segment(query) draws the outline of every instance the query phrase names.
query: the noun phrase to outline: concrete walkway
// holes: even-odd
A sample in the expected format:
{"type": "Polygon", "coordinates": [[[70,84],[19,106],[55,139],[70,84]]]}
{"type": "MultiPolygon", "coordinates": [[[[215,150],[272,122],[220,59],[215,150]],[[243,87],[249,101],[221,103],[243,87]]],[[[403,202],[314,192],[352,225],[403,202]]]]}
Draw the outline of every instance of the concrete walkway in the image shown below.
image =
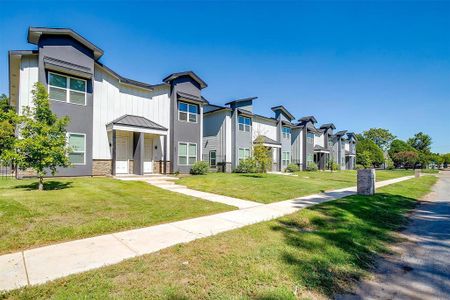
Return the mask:
{"type": "Polygon", "coordinates": [[[163,176],[139,177],[118,177],[117,179],[123,180],[127,180],[144,181],[160,188],[190,196],[199,198],[213,202],[217,202],[237,207],[241,209],[263,205],[260,203],[226,196],[205,192],[195,190],[187,188],[186,186],[175,184],[175,181],[179,179],[175,177],[163,176]]]}
{"type": "Polygon", "coordinates": [[[361,282],[354,294],[338,296],[337,299],[441,299],[450,299],[450,172],[441,172],[439,181],[433,188],[433,192],[417,207],[411,217],[411,221],[407,228],[402,234],[407,241],[395,246],[393,250],[397,253],[380,260],[374,280],[361,282]]]}
{"type": "MultiPolygon", "coordinates": [[[[354,194],[357,187],[353,187],[333,191],[265,205],[260,205],[233,211],[155,226],[109,234],[47,246],[0,256],[0,290],[10,290],[29,285],[39,284],[69,275],[82,272],[117,263],[126,259],[154,252],[177,244],[184,243],[256,223],[270,220],[293,213],[301,209],[320,203],[333,200],[354,194]]],[[[403,181],[413,177],[408,176],[377,183],[378,187],[403,181]]]]}

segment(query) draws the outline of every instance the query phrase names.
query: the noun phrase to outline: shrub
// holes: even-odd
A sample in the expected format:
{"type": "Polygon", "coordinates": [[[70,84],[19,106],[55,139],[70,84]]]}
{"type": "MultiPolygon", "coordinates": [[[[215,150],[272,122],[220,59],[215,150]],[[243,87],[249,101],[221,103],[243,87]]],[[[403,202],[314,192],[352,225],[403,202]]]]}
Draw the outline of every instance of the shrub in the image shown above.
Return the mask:
{"type": "Polygon", "coordinates": [[[285,171],[288,172],[292,173],[300,171],[300,167],[296,164],[292,164],[292,163],[288,165],[285,171]]]}
{"type": "Polygon", "coordinates": [[[235,170],[234,172],[239,173],[256,173],[257,171],[257,165],[255,160],[251,158],[248,158],[241,161],[238,166],[235,170]]]}
{"type": "Polygon", "coordinates": [[[332,171],[336,171],[341,169],[341,166],[333,160],[332,160],[330,161],[329,161],[328,165],[328,169],[332,171]]]}
{"type": "Polygon", "coordinates": [[[318,167],[316,163],[312,162],[308,162],[306,169],[308,171],[318,171],[318,167]]]}
{"type": "Polygon", "coordinates": [[[207,162],[203,161],[197,161],[192,167],[190,173],[193,175],[204,175],[208,173],[209,166],[207,162]]]}
{"type": "Polygon", "coordinates": [[[366,168],[364,166],[360,164],[356,164],[356,170],[361,170],[366,168]]]}

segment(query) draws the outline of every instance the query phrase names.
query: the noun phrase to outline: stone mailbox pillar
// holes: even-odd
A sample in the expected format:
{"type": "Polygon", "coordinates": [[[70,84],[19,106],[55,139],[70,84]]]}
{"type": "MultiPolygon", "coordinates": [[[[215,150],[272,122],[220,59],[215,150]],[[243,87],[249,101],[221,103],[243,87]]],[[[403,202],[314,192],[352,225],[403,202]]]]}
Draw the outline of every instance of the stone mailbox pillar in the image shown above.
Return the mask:
{"type": "Polygon", "coordinates": [[[420,169],[416,169],[415,172],[415,178],[419,178],[421,175],[421,170],[420,169]]]}
{"type": "Polygon", "coordinates": [[[375,192],[375,184],[376,180],[375,169],[362,169],[357,171],[357,194],[362,195],[373,195],[375,192]]]}

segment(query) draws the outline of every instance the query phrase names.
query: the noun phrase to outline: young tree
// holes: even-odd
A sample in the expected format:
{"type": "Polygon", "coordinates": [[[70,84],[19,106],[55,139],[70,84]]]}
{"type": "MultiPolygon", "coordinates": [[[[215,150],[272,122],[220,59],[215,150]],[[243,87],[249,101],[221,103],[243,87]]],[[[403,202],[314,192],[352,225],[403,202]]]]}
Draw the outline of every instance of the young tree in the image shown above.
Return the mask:
{"type": "Polygon", "coordinates": [[[13,154],[19,168],[22,170],[29,168],[34,169],[39,179],[39,190],[44,190],[43,179],[47,171],[50,171],[52,175],[56,174],[57,167],[68,167],[70,163],[68,156],[69,148],[67,147],[66,134],[66,127],[69,121],[68,117],[59,118],[51,111],[46,88],[40,83],[36,83],[32,91],[33,97],[33,107],[24,107],[24,115],[19,124],[19,137],[15,143],[15,150],[13,154]]]}
{"type": "Polygon", "coordinates": [[[257,172],[260,173],[266,173],[269,169],[271,165],[272,161],[270,156],[269,155],[269,151],[267,147],[263,145],[264,141],[262,136],[258,136],[255,141],[255,144],[253,148],[253,157],[256,162],[257,166],[257,172]]]}
{"type": "Polygon", "coordinates": [[[370,161],[374,167],[380,166],[384,161],[384,155],[382,150],[371,140],[367,139],[363,139],[356,144],[356,160],[358,164],[363,164],[359,162],[366,161],[365,157],[361,157],[361,156],[364,152],[368,152],[370,155],[370,161]]]}
{"type": "Polygon", "coordinates": [[[13,108],[9,104],[9,99],[3,93],[0,97],[0,162],[8,159],[5,155],[7,151],[11,151],[13,147],[15,139],[15,126],[18,119],[13,108]]]}
{"type": "Polygon", "coordinates": [[[431,149],[432,139],[429,135],[422,132],[418,132],[420,133],[417,133],[411,138],[407,140],[407,143],[411,146],[418,151],[426,153],[430,153],[431,149]]]}
{"type": "Polygon", "coordinates": [[[371,154],[369,151],[365,150],[363,151],[357,155],[356,162],[356,163],[361,165],[365,168],[369,168],[372,167],[373,163],[371,159],[371,154]]]}
{"type": "Polygon", "coordinates": [[[372,141],[380,147],[383,151],[387,151],[388,150],[391,143],[395,138],[395,137],[388,129],[378,128],[372,128],[363,132],[362,136],[366,139],[372,140],[372,141]]]}

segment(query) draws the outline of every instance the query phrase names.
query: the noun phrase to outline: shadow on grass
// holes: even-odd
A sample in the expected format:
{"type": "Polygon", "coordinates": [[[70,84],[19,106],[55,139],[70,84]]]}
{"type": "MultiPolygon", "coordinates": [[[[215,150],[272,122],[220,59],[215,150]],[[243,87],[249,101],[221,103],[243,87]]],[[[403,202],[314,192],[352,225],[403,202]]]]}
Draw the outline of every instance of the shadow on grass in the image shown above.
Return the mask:
{"type": "Polygon", "coordinates": [[[267,174],[263,173],[240,173],[242,174],[238,174],[243,177],[256,178],[266,178],[268,177],[267,174]]]}
{"type": "Polygon", "coordinates": [[[334,201],[310,207],[307,214],[300,214],[279,220],[277,225],[271,228],[284,234],[287,250],[280,256],[286,267],[286,271],[291,273],[300,284],[308,289],[328,296],[349,291],[353,283],[360,279],[365,272],[373,269],[375,260],[378,254],[389,252],[385,242],[392,242],[398,239],[392,232],[400,229],[406,222],[405,213],[416,205],[416,199],[396,195],[380,193],[373,196],[351,196],[334,201]]]}
{"type": "MultiPolygon", "coordinates": [[[[74,185],[72,181],[63,182],[57,181],[44,181],[44,190],[46,191],[57,190],[61,190],[65,189],[70,188],[74,185]]],[[[22,185],[18,185],[14,187],[17,189],[23,189],[28,191],[37,190],[38,188],[38,182],[33,182],[33,183],[22,185]]]]}

